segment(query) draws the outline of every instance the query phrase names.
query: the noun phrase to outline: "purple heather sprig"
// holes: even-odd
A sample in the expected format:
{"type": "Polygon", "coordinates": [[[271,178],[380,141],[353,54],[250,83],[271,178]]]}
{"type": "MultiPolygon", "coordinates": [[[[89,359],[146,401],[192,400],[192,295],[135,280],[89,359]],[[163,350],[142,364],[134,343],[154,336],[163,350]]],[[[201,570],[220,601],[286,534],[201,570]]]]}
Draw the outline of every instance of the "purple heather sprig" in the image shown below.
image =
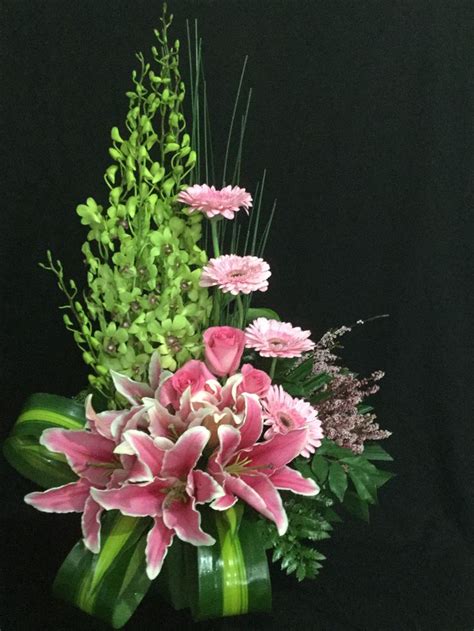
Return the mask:
{"type": "MultiPolygon", "coordinates": [[[[333,377],[328,390],[330,397],[314,404],[318,414],[325,436],[339,445],[350,449],[355,453],[362,453],[366,440],[381,440],[390,436],[391,432],[379,428],[375,414],[359,412],[358,407],[366,398],[379,390],[377,383],[385,374],[381,371],[376,371],[366,378],[360,379],[339,364],[339,358],[334,352],[341,337],[352,329],[352,327],[342,326],[337,329],[329,331],[318,341],[310,355],[313,359],[313,374],[327,373],[333,377]]],[[[364,323],[360,320],[357,324],[364,323]]]]}

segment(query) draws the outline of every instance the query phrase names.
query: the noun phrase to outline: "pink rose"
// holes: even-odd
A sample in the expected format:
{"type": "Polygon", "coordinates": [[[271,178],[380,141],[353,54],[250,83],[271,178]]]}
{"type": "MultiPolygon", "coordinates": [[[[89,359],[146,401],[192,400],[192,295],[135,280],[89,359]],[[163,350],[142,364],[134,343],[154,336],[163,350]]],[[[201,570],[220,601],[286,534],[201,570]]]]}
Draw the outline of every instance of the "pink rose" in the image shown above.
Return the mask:
{"type": "Polygon", "coordinates": [[[221,377],[235,373],[240,363],[244,348],[245,342],[245,336],[243,331],[234,327],[224,326],[219,327],[211,327],[206,330],[203,337],[205,346],[205,360],[208,367],[214,374],[221,377]]]}
{"type": "Polygon", "coordinates": [[[160,390],[159,399],[162,405],[166,406],[171,404],[175,410],[179,409],[181,396],[188,387],[191,387],[191,393],[194,394],[199,391],[204,389],[206,381],[215,379],[214,375],[210,373],[206,366],[202,361],[196,360],[190,360],[168,379],[163,384],[160,390]]]}
{"type": "Polygon", "coordinates": [[[255,368],[249,364],[243,364],[241,371],[243,379],[237,390],[239,395],[243,392],[256,394],[260,397],[264,397],[267,393],[271,384],[271,379],[268,374],[261,370],[255,368]]]}

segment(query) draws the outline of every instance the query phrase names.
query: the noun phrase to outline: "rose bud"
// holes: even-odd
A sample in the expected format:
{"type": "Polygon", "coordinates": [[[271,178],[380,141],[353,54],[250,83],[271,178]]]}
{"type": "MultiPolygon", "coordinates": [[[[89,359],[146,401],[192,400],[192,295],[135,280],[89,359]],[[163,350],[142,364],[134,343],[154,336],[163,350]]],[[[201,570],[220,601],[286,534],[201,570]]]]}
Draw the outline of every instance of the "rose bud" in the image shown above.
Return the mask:
{"type": "Polygon", "coordinates": [[[221,377],[235,373],[240,363],[244,348],[245,342],[245,336],[243,330],[228,326],[223,326],[219,327],[210,327],[204,333],[203,337],[205,348],[205,360],[208,367],[214,374],[221,377]]]}
{"type": "Polygon", "coordinates": [[[255,394],[261,397],[265,396],[271,384],[271,379],[267,373],[261,370],[255,368],[249,364],[244,364],[241,369],[243,379],[238,388],[237,392],[240,394],[243,392],[255,394]]]}

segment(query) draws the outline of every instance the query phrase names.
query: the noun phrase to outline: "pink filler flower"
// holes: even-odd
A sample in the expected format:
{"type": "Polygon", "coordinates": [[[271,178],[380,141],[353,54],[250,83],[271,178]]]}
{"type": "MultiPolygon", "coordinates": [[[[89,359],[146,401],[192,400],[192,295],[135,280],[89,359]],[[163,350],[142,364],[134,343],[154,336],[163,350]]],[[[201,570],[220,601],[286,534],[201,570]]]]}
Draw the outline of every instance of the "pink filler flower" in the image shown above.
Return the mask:
{"type": "Polygon", "coordinates": [[[191,212],[197,211],[201,211],[209,218],[220,215],[228,219],[233,219],[235,214],[242,206],[248,214],[248,210],[252,205],[252,196],[243,188],[227,186],[221,190],[217,190],[214,186],[209,187],[207,184],[199,185],[196,184],[179,193],[177,200],[187,205],[191,212]]]}
{"type": "Polygon", "coordinates": [[[236,295],[241,293],[246,294],[256,291],[266,291],[268,288],[268,279],[271,273],[268,263],[259,257],[252,256],[223,255],[219,257],[210,259],[208,264],[203,268],[200,283],[200,287],[207,287],[218,286],[223,293],[229,293],[236,295]]]}
{"type": "Polygon", "coordinates": [[[260,317],[255,320],[245,329],[246,339],[246,347],[255,349],[262,357],[287,357],[285,358],[297,357],[314,348],[314,342],[308,339],[312,332],[303,330],[299,327],[294,327],[289,323],[279,321],[260,317]]]}

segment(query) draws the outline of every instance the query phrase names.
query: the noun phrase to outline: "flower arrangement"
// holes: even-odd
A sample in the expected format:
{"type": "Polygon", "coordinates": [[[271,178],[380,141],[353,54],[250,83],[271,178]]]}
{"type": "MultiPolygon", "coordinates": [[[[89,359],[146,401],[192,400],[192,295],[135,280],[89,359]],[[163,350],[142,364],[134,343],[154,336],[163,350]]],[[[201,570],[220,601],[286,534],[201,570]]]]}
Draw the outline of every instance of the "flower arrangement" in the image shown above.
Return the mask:
{"type": "Polygon", "coordinates": [[[186,90],[179,71],[179,42],[169,43],[170,18],[164,13],[152,52],[156,70],[139,53],[140,71],[133,73],[125,133],[112,129],[111,165],[104,176],[109,191],[107,208],[90,198],[76,210],[89,231],[82,249],[88,269],[86,287],[80,299],[76,282],[65,280],[62,266],[49,252],[46,267],[54,273],[67,301],[64,320],[90,369],[88,389],[74,400],[40,393],[29,398],[4,447],[5,456],[18,471],[46,489],[28,494],[24,500],[40,511],[81,514],[82,538],[60,568],[54,587],[55,593],[117,628],[124,625],[152,584],[177,608],[190,607],[195,619],[268,610],[271,604],[266,550],[273,549],[272,559],[299,579],[316,577],[325,557],[313,544],[329,537],[334,523],[341,520],[341,508],[367,520],[369,506],[377,502],[377,491],[392,475],[373,463],[392,459],[376,442],[390,434],[380,429],[365,398],[376,392],[381,372],[362,380],[342,366],[335,352],[340,338],[351,326],[328,332],[315,344],[309,332],[282,320],[273,310],[250,306],[254,293],[267,291],[272,270],[263,257],[273,214],[261,230],[262,183],[254,198],[238,184],[243,136],[242,130],[233,177],[226,184],[227,146],[222,187],[200,183],[201,173],[214,182],[207,157],[209,137],[206,95],[201,93],[200,43],[191,78],[192,130],[187,134],[183,105],[186,90]]]}

